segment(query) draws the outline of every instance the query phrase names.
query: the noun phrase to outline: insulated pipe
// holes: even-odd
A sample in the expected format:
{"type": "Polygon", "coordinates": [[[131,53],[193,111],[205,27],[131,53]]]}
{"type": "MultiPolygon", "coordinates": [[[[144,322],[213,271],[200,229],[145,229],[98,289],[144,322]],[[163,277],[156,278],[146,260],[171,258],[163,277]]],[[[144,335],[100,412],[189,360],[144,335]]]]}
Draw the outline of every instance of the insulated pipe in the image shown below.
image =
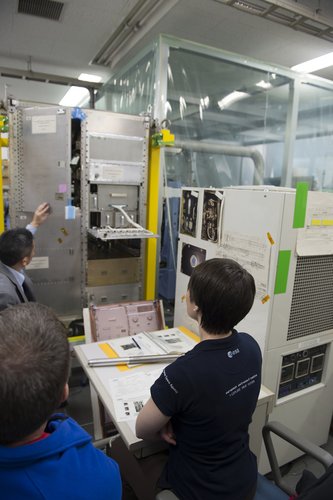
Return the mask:
{"type": "Polygon", "coordinates": [[[264,176],[264,158],[258,150],[252,147],[244,146],[238,146],[223,144],[215,144],[204,142],[187,140],[185,141],[175,141],[174,147],[189,150],[214,154],[223,154],[229,156],[249,157],[253,160],[255,168],[254,177],[254,184],[262,184],[264,176]]]}

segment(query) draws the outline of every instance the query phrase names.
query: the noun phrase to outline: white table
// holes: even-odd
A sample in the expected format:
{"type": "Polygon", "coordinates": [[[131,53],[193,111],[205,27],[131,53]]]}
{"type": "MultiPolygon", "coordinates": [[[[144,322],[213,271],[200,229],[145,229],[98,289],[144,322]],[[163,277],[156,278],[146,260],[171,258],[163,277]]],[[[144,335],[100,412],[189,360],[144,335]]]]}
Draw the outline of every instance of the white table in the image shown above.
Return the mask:
{"type": "MultiPolygon", "coordinates": [[[[114,424],[128,449],[132,452],[136,452],[137,457],[141,453],[145,457],[152,445],[136,437],[134,430],[134,421],[126,422],[127,421],[118,422],[116,418],[115,408],[109,388],[109,380],[113,378],[128,374],[147,370],[165,366],[160,364],[138,366],[128,371],[123,372],[119,371],[118,367],[90,367],[85,352],[86,346],[80,345],[74,347],[75,353],[87,376],[92,386],[93,413],[94,421],[95,439],[100,439],[104,437],[101,428],[99,408],[97,397],[101,401],[105,409],[109,413],[114,424]]],[[[249,431],[250,437],[250,447],[254,454],[259,458],[262,439],[261,431],[267,420],[269,414],[272,410],[274,394],[264,386],[261,386],[260,394],[249,431]]],[[[85,334],[87,339],[90,340],[90,323],[88,311],[86,308],[84,314],[85,334]]]]}

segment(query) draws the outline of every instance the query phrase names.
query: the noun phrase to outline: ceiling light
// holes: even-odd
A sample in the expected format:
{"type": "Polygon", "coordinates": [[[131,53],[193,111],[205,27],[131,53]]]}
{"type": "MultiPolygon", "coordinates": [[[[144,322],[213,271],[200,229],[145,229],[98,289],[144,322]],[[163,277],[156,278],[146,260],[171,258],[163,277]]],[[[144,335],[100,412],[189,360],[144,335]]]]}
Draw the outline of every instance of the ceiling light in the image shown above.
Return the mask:
{"type": "Polygon", "coordinates": [[[333,65],[333,52],[331,52],[327,54],[299,64],[292,67],[290,68],[293,70],[304,73],[311,73],[328,67],[333,65]]]}
{"type": "Polygon", "coordinates": [[[221,110],[222,110],[228,107],[232,104],[236,102],[249,96],[250,94],[245,92],[237,91],[233,91],[219,101],[218,100],[218,105],[221,110]]]}
{"type": "Polygon", "coordinates": [[[93,74],[81,73],[78,77],[79,80],[83,80],[84,81],[97,83],[101,82],[102,78],[102,77],[93,74]]]}
{"type": "Polygon", "coordinates": [[[72,86],[61,100],[59,103],[62,106],[67,106],[71,107],[78,106],[89,97],[89,92],[86,88],[82,87],[80,87],[72,86]]]}

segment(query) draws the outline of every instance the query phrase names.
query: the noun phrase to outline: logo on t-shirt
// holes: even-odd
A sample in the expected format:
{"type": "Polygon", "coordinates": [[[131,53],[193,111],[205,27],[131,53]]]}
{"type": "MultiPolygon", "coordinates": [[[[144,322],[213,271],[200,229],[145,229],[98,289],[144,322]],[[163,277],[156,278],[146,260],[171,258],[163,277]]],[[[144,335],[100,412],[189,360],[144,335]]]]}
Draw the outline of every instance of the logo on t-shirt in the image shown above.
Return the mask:
{"type": "Polygon", "coordinates": [[[234,349],[236,350],[229,351],[228,350],[227,355],[230,359],[232,358],[236,355],[240,353],[240,352],[239,348],[234,349]]]}
{"type": "Polygon", "coordinates": [[[178,391],[173,385],[170,381],[165,371],[165,368],[162,373],[166,381],[169,385],[172,390],[177,394],[178,394],[178,391]]]}

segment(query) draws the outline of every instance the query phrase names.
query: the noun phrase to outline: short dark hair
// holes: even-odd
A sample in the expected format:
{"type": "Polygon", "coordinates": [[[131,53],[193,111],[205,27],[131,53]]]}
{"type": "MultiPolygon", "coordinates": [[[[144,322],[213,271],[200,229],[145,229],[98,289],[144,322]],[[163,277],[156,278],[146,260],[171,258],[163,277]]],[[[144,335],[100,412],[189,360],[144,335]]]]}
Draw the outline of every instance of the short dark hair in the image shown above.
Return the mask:
{"type": "Polygon", "coordinates": [[[52,414],[60,405],[65,385],[68,379],[70,356],[66,330],[64,326],[51,310],[46,306],[35,303],[27,303],[9,307],[0,313],[0,444],[8,445],[22,439],[37,430],[52,414]]]}
{"type": "Polygon", "coordinates": [[[189,282],[188,288],[191,302],[194,302],[199,309],[201,316],[201,321],[200,326],[208,333],[214,334],[227,333],[238,323],[245,317],[252,307],[256,291],[253,277],[239,264],[233,260],[225,258],[215,258],[206,261],[200,264],[194,269],[189,282]]]}
{"type": "Polygon", "coordinates": [[[1,234],[0,239],[0,259],[2,263],[10,267],[14,266],[16,264],[25,257],[29,257],[31,255],[33,248],[33,237],[32,233],[28,230],[24,228],[18,228],[16,229],[11,229],[1,234]]]}

